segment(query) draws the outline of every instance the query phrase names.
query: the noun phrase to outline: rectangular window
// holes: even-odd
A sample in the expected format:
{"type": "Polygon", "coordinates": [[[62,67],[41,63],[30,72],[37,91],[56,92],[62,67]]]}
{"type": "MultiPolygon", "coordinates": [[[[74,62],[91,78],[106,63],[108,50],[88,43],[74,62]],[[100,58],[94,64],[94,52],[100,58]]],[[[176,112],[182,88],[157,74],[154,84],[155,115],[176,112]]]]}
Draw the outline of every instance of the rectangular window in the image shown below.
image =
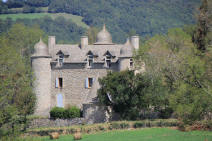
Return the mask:
{"type": "Polygon", "coordinates": [[[110,56],[106,56],[105,61],[107,69],[108,68],[111,66],[111,57],[110,56]]]}
{"type": "Polygon", "coordinates": [[[85,88],[92,88],[94,82],[94,78],[86,78],[85,84],[85,88]]]}
{"type": "Polygon", "coordinates": [[[89,55],[88,56],[88,67],[91,68],[93,63],[93,56],[89,55]]]}
{"type": "Polygon", "coordinates": [[[59,78],[59,88],[63,88],[63,78],[59,78]]]}
{"type": "Polygon", "coordinates": [[[91,88],[93,84],[93,78],[88,78],[89,86],[89,88],[91,88]]]}
{"type": "Polygon", "coordinates": [[[133,59],[130,59],[130,67],[132,68],[134,64],[133,63],[133,59]]]}
{"type": "Polygon", "coordinates": [[[55,83],[55,88],[63,88],[63,78],[56,78],[55,83]]]}

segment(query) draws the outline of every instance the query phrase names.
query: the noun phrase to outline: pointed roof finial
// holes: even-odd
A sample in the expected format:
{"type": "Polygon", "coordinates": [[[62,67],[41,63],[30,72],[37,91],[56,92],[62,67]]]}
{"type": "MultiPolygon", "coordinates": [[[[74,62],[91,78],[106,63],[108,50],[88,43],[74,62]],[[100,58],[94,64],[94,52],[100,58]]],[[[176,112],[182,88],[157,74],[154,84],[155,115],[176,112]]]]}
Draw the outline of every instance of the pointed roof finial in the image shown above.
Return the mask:
{"type": "Polygon", "coordinates": [[[103,31],[106,31],[106,25],[104,23],[103,27],[103,31]]]}
{"type": "Polygon", "coordinates": [[[39,42],[43,42],[41,37],[40,35],[40,39],[39,42]]]}
{"type": "Polygon", "coordinates": [[[130,44],[130,40],[129,37],[128,37],[125,43],[125,45],[129,45],[130,44]]]}

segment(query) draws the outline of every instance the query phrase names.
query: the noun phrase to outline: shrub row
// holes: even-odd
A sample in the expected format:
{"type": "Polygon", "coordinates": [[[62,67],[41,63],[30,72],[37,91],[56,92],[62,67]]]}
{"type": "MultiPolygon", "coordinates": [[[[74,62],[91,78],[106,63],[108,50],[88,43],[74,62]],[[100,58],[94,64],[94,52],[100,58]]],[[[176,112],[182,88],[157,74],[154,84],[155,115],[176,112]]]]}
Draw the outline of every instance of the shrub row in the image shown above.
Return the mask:
{"type": "Polygon", "coordinates": [[[86,125],[77,126],[71,127],[53,128],[43,128],[29,130],[28,133],[32,135],[36,135],[45,136],[53,132],[58,132],[62,134],[72,134],[79,130],[83,133],[88,133],[86,134],[93,133],[94,133],[102,131],[117,130],[133,128],[138,128],[157,127],[174,127],[178,125],[178,121],[174,119],[170,119],[166,120],[160,119],[162,120],[152,120],[134,121],[122,121],[107,123],[100,124],[86,125]]]}
{"type": "Polygon", "coordinates": [[[212,121],[210,120],[205,121],[207,120],[203,121],[197,121],[195,122],[191,125],[184,124],[183,122],[180,122],[178,126],[179,128],[179,130],[184,131],[189,131],[198,130],[202,130],[206,131],[204,130],[212,131],[212,121]]]}
{"type": "Polygon", "coordinates": [[[80,109],[74,106],[72,106],[66,109],[59,107],[54,107],[50,112],[50,118],[53,119],[64,119],[79,118],[80,116],[80,109]]]}

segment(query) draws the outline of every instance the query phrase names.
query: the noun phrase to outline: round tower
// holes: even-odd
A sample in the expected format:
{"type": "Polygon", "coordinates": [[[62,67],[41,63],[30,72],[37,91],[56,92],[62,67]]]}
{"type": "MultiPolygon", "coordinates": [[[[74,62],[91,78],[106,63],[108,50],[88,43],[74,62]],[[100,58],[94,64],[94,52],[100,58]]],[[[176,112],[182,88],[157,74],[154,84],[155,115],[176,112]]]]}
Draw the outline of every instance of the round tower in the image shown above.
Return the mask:
{"type": "Polygon", "coordinates": [[[51,67],[50,65],[51,57],[49,54],[48,48],[46,44],[40,39],[40,40],[34,47],[35,51],[33,55],[31,57],[32,67],[34,74],[35,80],[33,84],[35,93],[37,98],[36,104],[35,115],[42,116],[49,116],[50,107],[51,99],[51,67]]]}

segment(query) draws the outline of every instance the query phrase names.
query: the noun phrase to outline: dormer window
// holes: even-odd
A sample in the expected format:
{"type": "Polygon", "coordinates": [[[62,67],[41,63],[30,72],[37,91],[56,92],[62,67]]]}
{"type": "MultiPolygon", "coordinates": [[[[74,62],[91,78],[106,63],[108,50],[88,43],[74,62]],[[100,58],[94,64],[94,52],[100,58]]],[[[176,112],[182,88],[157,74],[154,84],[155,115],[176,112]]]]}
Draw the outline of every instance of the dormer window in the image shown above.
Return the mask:
{"type": "Polygon", "coordinates": [[[111,52],[107,51],[104,55],[105,57],[104,61],[105,59],[105,66],[106,68],[110,68],[111,66],[111,62],[112,58],[115,58],[114,54],[113,56],[111,52]]]}
{"type": "Polygon", "coordinates": [[[91,68],[93,64],[93,55],[88,55],[88,59],[87,57],[88,63],[88,68],[91,68]]]}
{"type": "Polygon", "coordinates": [[[67,52],[59,50],[56,55],[58,56],[57,60],[58,62],[58,66],[61,67],[63,66],[64,62],[64,58],[68,58],[69,56],[69,54],[67,52]]]}
{"type": "Polygon", "coordinates": [[[94,60],[94,57],[99,57],[97,55],[93,55],[95,54],[91,51],[88,51],[87,55],[86,53],[87,57],[87,68],[92,68],[94,60]]]}
{"type": "Polygon", "coordinates": [[[64,60],[64,56],[63,55],[59,55],[58,62],[59,66],[63,66],[64,60]]]}
{"type": "Polygon", "coordinates": [[[107,55],[105,57],[105,67],[109,68],[111,65],[111,56],[107,55]]]}

